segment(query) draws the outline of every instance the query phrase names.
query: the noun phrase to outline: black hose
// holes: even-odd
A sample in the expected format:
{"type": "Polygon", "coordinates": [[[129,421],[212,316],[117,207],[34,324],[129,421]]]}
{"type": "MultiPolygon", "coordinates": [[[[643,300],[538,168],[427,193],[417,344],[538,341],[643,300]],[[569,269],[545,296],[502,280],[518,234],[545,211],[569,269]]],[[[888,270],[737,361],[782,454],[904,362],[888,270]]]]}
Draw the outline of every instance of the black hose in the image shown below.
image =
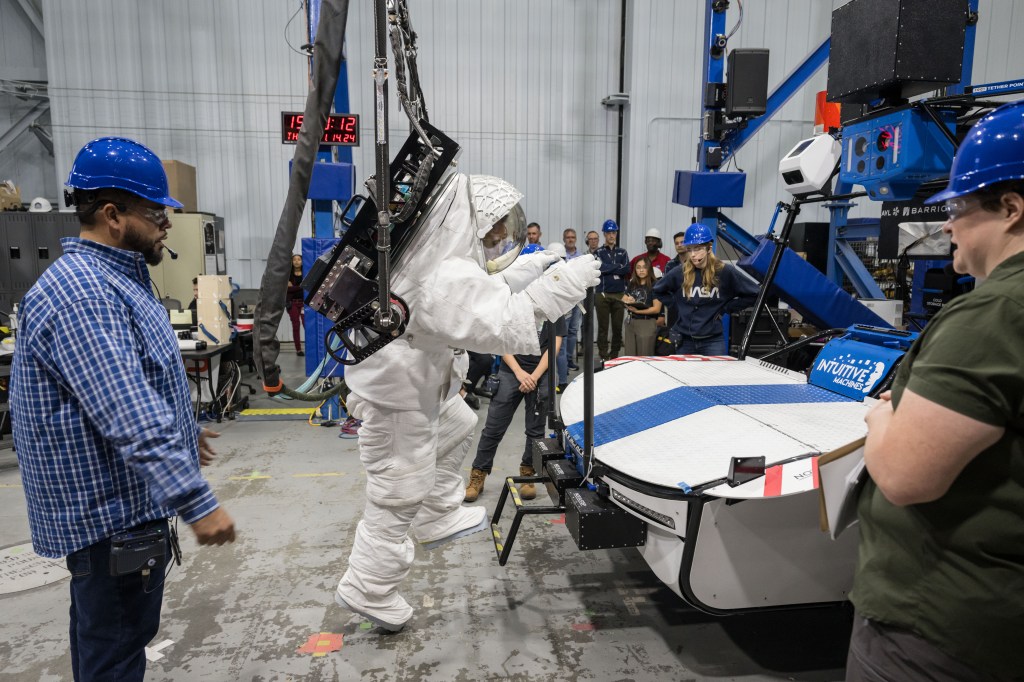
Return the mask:
{"type": "Polygon", "coordinates": [[[313,78],[305,106],[303,123],[296,146],[286,201],[279,220],[260,288],[260,299],[255,309],[254,354],[257,368],[266,389],[272,393],[281,389],[280,368],[276,363],[280,347],[276,335],[285,306],[287,285],[292,251],[307,198],[311,175],[326,119],[330,112],[340,71],[349,4],[348,0],[323,0],[313,55],[313,78]]]}

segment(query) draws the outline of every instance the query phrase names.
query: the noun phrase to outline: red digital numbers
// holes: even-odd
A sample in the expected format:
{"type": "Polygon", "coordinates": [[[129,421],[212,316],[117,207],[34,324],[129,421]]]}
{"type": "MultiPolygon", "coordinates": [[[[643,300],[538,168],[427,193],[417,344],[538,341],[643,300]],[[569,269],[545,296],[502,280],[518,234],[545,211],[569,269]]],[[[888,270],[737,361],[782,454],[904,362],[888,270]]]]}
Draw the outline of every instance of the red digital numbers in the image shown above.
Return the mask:
{"type": "MultiPolygon", "coordinates": [[[[337,114],[330,115],[325,123],[323,135],[321,141],[321,145],[335,145],[358,146],[359,142],[358,127],[359,116],[354,114],[337,114]]],[[[297,143],[304,117],[302,113],[288,112],[282,112],[282,143],[289,144],[297,143]]]]}

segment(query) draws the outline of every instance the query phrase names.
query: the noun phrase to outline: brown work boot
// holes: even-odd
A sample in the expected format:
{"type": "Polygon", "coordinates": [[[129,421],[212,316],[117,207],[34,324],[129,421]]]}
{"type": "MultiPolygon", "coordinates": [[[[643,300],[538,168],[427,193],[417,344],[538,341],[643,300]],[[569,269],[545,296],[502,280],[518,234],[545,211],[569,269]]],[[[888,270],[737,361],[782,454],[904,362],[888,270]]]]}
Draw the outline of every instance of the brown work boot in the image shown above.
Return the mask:
{"type": "MultiPolygon", "coordinates": [[[[535,483],[520,483],[518,486],[519,492],[521,499],[530,500],[535,499],[536,495],[535,483]]],[[[535,476],[536,474],[535,470],[532,466],[520,464],[520,476],[535,476]]]]}
{"type": "Polygon", "coordinates": [[[466,489],[464,500],[466,502],[473,502],[477,500],[479,496],[484,490],[484,482],[489,472],[474,468],[471,471],[469,483],[466,489]]]}

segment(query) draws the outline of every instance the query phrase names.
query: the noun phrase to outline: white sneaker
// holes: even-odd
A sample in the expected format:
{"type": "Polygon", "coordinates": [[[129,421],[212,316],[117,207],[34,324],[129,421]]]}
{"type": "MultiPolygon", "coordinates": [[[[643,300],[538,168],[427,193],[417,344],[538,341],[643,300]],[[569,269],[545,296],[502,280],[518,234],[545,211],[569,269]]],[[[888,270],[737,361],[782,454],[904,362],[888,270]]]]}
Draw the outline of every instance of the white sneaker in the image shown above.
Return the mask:
{"type": "Polygon", "coordinates": [[[435,521],[424,524],[414,529],[415,535],[421,546],[429,550],[434,549],[459,538],[485,530],[489,527],[489,522],[486,509],[482,507],[473,507],[459,506],[435,521]]]}
{"type": "Polygon", "coordinates": [[[391,632],[399,632],[413,616],[413,608],[397,593],[387,605],[367,605],[364,598],[354,588],[339,584],[335,596],[335,601],[340,606],[362,616],[376,625],[391,632]]]}

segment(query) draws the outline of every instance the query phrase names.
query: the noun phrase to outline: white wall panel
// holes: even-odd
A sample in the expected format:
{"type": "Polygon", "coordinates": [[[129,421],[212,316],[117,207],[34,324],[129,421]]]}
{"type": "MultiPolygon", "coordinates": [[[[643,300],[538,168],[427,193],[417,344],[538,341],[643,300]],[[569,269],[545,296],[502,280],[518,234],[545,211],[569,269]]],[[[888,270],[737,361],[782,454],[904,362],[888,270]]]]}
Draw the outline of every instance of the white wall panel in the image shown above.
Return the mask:
{"type": "MultiPolygon", "coordinates": [[[[528,220],[540,222],[546,242],[560,237],[562,228],[598,224],[614,209],[617,115],[601,107],[599,100],[617,89],[620,6],[615,0],[505,2],[469,0],[442,0],[411,3],[413,27],[419,33],[421,79],[433,123],[461,143],[463,150],[459,163],[463,172],[491,174],[506,178],[525,193],[523,204],[528,220]]],[[[372,24],[370,3],[356,3],[351,7],[349,56],[350,92],[353,111],[369,111],[373,99],[368,77],[373,56],[369,36],[355,32],[372,24]]],[[[369,143],[354,151],[361,177],[372,172],[372,147],[369,143]]],[[[406,136],[407,127],[392,98],[392,142],[397,145],[406,136]]],[[[361,119],[365,139],[373,135],[371,117],[361,119]]]]}
{"type": "MultiPolygon", "coordinates": [[[[46,80],[46,58],[43,38],[15,2],[3,0],[0,4],[0,136],[42,100],[15,95],[18,86],[6,79],[46,80]]],[[[53,202],[57,200],[58,188],[53,175],[54,162],[47,150],[31,132],[25,131],[0,154],[0,181],[11,180],[20,188],[25,203],[41,195],[53,202]]],[[[49,128],[50,115],[46,114],[36,120],[45,128],[49,128]]]]}
{"type": "MultiPolygon", "coordinates": [[[[228,271],[243,286],[258,286],[287,187],[287,164],[294,150],[279,143],[279,111],[303,108],[306,86],[306,60],[285,45],[283,29],[298,4],[272,0],[220,2],[131,2],[127,0],[90,0],[78,3],[46,2],[47,50],[51,73],[57,177],[63,180],[78,149],[88,140],[104,134],[126,135],[145,143],[164,159],[175,159],[196,166],[198,208],[226,217],[228,271]]],[[[293,44],[304,44],[302,14],[289,28],[293,44]]],[[[302,233],[309,234],[308,219],[302,233]]]]}
{"type": "MultiPolygon", "coordinates": [[[[285,28],[299,4],[296,0],[82,0],[74,3],[43,0],[57,162],[50,193],[63,181],[75,152],[85,141],[103,134],[122,134],[143,140],[160,155],[197,166],[199,207],[226,217],[230,272],[243,286],[257,286],[287,188],[287,165],[294,148],[279,143],[279,112],[304,108],[307,61],[287,46],[305,43],[303,14],[285,28]]],[[[600,106],[600,99],[618,90],[621,0],[414,0],[411,19],[420,39],[420,71],[432,122],[462,143],[461,170],[504,176],[524,191],[526,216],[541,223],[546,242],[558,237],[563,227],[594,228],[615,211],[618,114],[600,106]]],[[[658,226],[667,236],[689,223],[690,210],[670,202],[675,170],[693,168],[699,132],[704,0],[627,0],[627,90],[632,98],[626,115],[622,226],[625,247],[638,253],[645,229],[658,226]]],[[[769,47],[771,88],[829,34],[831,10],[843,0],[746,0],[744,21],[731,47],[769,47]]],[[[824,69],[737,156],[736,163],[748,172],[747,204],[729,215],[755,234],[764,231],[776,201],[786,198],[776,177],[777,160],[812,129],[814,92],[825,87],[824,69]]],[[[1010,0],[984,0],[979,26],[974,80],[1001,80],[1020,75],[1024,47],[1012,38],[1024,30],[1024,10],[1010,0]]],[[[363,146],[353,150],[359,185],[373,170],[370,66],[372,59],[371,3],[352,0],[348,46],[351,110],[362,115],[363,146]]],[[[22,51],[7,38],[20,10],[0,1],[4,60],[22,51]]],[[[391,92],[392,144],[400,145],[408,130],[391,92]]],[[[877,206],[859,206],[852,215],[870,214],[877,206]]],[[[738,15],[735,1],[727,21],[730,29],[738,15]]],[[[820,219],[813,208],[802,217],[820,219]]],[[[309,235],[308,217],[300,232],[309,235]]]]}
{"type": "MultiPolygon", "coordinates": [[[[229,271],[243,286],[257,285],[287,187],[287,162],[294,149],[278,143],[279,111],[304,107],[306,62],[284,44],[284,27],[298,3],[274,1],[170,2],[111,0],[60,3],[48,0],[48,53],[54,67],[51,88],[56,101],[57,177],[64,177],[78,147],[100,134],[123,134],[147,143],[163,158],[173,158],[197,166],[199,208],[225,216],[228,235],[229,271]]],[[[618,37],[619,5],[613,0],[569,2],[479,2],[475,0],[441,0],[413,3],[413,23],[420,36],[420,69],[432,122],[463,144],[460,166],[466,172],[502,175],[521,188],[528,217],[544,225],[546,239],[560,233],[562,226],[592,224],[607,216],[607,197],[614,199],[617,118],[598,104],[618,83],[618,37]]],[[[373,170],[371,62],[372,50],[371,5],[354,1],[350,9],[348,46],[351,110],[362,114],[364,144],[353,152],[360,184],[373,170]]],[[[391,93],[392,143],[397,147],[406,138],[407,125],[391,93]]],[[[304,18],[300,14],[287,30],[293,45],[302,45],[304,18]]]]}

